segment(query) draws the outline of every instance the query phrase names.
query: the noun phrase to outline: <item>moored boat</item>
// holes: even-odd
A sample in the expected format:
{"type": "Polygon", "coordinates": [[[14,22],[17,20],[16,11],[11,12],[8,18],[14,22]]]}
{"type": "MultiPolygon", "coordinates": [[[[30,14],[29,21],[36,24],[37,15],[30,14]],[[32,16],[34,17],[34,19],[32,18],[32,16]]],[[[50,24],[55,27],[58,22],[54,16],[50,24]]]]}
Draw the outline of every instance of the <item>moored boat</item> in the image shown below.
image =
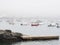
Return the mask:
{"type": "Polygon", "coordinates": [[[31,24],[31,26],[39,26],[38,22],[37,24],[31,24]]]}

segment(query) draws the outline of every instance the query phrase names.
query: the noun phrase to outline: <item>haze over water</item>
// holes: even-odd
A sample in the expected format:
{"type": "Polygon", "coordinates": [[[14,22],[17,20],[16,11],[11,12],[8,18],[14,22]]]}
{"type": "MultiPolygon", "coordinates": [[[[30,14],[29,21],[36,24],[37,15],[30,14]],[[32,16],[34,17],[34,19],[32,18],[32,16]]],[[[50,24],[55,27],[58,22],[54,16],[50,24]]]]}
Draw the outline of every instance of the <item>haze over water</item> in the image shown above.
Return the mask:
{"type": "MultiPolygon", "coordinates": [[[[53,22],[54,21],[54,22],[57,22],[57,19],[60,20],[60,6],[59,5],[60,5],[60,0],[0,0],[0,17],[13,17],[14,18],[14,17],[28,17],[29,18],[29,17],[37,17],[37,18],[40,17],[40,18],[43,17],[43,18],[47,18],[48,20],[46,20],[46,21],[44,20],[43,23],[45,24],[36,27],[31,27],[30,25],[29,26],[22,26],[20,25],[21,24],[16,22],[16,24],[13,25],[11,25],[7,23],[4,20],[3,22],[0,22],[0,29],[11,29],[13,32],[20,32],[24,34],[27,34],[27,35],[37,35],[38,36],[38,35],[59,35],[60,36],[60,28],[56,28],[56,27],[48,27],[49,21],[53,22]],[[56,19],[56,18],[58,18],[56,19]],[[50,18],[50,19],[49,18],[50,18]],[[45,22],[44,22],[45,21],[45,22]]],[[[60,39],[59,40],[51,40],[49,41],[48,39],[47,41],[28,41],[28,42],[18,42],[18,43],[2,43],[0,42],[0,45],[60,45],[59,41],[60,42],[60,39]]],[[[60,21],[58,23],[60,24],[60,21]]],[[[33,18],[31,18],[32,20],[33,18]]]]}
{"type": "MultiPolygon", "coordinates": [[[[28,25],[26,26],[21,26],[20,23],[16,23],[13,25],[10,24],[4,21],[2,22],[0,22],[0,29],[9,29],[13,31],[14,32],[18,32],[29,35],[38,36],[44,36],[49,35],[47,36],[52,35],[56,35],[60,36],[60,28],[54,27],[48,27],[49,22],[50,21],[47,20],[43,21],[43,25],[35,26],[28,25]]],[[[0,43],[2,45],[60,45],[60,39],[58,40],[53,40],[41,41],[32,41],[22,42],[10,43],[0,43]]],[[[57,22],[56,20],[54,23],[57,22]]],[[[60,25],[60,22],[58,22],[59,23],[60,25]]],[[[53,19],[52,21],[54,21],[53,19]]]]}

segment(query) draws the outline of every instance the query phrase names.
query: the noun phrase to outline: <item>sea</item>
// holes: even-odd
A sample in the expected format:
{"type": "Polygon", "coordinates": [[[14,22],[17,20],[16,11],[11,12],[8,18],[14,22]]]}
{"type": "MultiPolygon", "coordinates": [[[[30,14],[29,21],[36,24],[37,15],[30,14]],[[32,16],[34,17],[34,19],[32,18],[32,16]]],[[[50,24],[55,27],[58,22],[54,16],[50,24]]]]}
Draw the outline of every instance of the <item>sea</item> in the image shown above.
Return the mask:
{"type": "MultiPolygon", "coordinates": [[[[37,36],[47,36],[52,35],[59,36],[60,37],[60,28],[55,27],[57,26],[53,27],[48,27],[49,22],[48,24],[48,22],[44,22],[42,25],[36,26],[26,25],[22,25],[21,27],[20,23],[17,23],[17,22],[13,25],[8,23],[4,21],[2,22],[0,22],[0,30],[3,30],[8,29],[13,31],[14,32],[18,32],[26,35],[37,36]]],[[[8,42],[6,43],[0,42],[0,45],[60,45],[60,39],[59,37],[59,40],[47,40],[41,41],[43,40],[35,41],[24,41],[12,43],[8,42]]]]}

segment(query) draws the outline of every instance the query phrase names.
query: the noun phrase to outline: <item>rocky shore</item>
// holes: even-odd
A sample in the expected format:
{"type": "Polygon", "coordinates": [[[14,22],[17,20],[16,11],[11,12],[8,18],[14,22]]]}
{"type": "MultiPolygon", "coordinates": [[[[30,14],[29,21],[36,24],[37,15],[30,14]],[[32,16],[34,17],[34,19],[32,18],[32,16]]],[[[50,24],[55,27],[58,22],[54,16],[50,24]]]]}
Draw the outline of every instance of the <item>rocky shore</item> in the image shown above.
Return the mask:
{"type": "Polygon", "coordinates": [[[14,42],[18,41],[22,41],[23,40],[21,36],[23,36],[23,34],[21,33],[15,33],[10,30],[0,30],[0,41],[14,41],[14,42]]]}
{"type": "Polygon", "coordinates": [[[10,30],[6,30],[8,29],[4,30],[0,30],[0,42],[15,42],[24,41],[28,41],[32,40],[30,41],[35,40],[56,40],[57,39],[58,41],[59,37],[60,36],[30,36],[20,33],[13,32],[10,30]]]}

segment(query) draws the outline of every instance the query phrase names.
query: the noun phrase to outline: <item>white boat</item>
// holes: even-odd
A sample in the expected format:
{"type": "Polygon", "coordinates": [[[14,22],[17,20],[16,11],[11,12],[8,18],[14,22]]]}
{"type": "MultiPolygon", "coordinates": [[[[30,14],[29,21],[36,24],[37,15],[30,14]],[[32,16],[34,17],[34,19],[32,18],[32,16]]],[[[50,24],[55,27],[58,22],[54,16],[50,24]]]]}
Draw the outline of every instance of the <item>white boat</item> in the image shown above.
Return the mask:
{"type": "Polygon", "coordinates": [[[58,23],[51,23],[47,26],[50,27],[55,27],[59,28],[60,27],[58,23]]]}
{"type": "Polygon", "coordinates": [[[56,25],[56,23],[51,23],[47,26],[50,27],[55,27],[56,25]]]}

